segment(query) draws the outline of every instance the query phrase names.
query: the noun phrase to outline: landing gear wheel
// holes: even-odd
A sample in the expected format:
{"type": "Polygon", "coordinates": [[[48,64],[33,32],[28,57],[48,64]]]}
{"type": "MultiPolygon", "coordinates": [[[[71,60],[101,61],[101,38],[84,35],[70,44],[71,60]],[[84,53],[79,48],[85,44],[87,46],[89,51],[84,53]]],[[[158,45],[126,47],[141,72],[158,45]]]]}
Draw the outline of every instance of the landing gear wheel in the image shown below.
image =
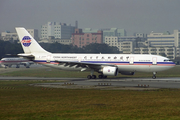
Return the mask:
{"type": "Polygon", "coordinates": [[[101,79],[103,78],[103,75],[99,75],[98,78],[101,79]]]}
{"type": "Polygon", "coordinates": [[[107,78],[107,76],[101,75],[98,76],[99,79],[106,78],[107,78]]]}
{"type": "Polygon", "coordinates": [[[156,79],[156,76],[154,75],[151,77],[154,79],[156,79]]]}
{"type": "Polygon", "coordinates": [[[96,79],[96,75],[92,75],[92,77],[91,75],[92,79],[96,79]]]}
{"type": "Polygon", "coordinates": [[[88,75],[87,78],[90,79],[92,78],[91,75],[88,75]]]}

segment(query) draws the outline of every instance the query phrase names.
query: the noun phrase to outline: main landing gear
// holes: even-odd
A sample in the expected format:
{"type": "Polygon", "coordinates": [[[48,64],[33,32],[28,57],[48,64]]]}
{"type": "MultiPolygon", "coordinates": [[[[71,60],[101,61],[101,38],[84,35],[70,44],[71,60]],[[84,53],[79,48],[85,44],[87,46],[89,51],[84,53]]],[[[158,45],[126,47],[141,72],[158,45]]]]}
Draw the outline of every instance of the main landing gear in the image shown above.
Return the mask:
{"type": "MultiPolygon", "coordinates": [[[[92,68],[91,71],[91,75],[88,75],[87,78],[90,79],[96,79],[96,75],[92,75],[94,74],[94,70],[92,68]]],[[[98,75],[99,80],[100,79],[107,78],[107,76],[106,76],[101,73],[102,74],[98,75]]]]}
{"type": "Polygon", "coordinates": [[[88,75],[87,78],[90,79],[96,79],[96,75],[88,75]]]}
{"type": "Polygon", "coordinates": [[[155,79],[156,79],[156,72],[153,72],[153,74],[152,78],[155,79]]]}
{"type": "Polygon", "coordinates": [[[98,76],[99,79],[106,78],[107,78],[107,76],[101,75],[98,76]]]}
{"type": "MultiPolygon", "coordinates": [[[[90,79],[96,79],[96,75],[88,75],[87,78],[90,79]]],[[[107,76],[101,75],[99,75],[98,78],[100,79],[107,78],[107,76]]]]}
{"type": "Polygon", "coordinates": [[[90,79],[96,79],[96,75],[92,75],[94,74],[94,70],[92,68],[91,71],[91,75],[88,75],[87,78],[90,79]]]}

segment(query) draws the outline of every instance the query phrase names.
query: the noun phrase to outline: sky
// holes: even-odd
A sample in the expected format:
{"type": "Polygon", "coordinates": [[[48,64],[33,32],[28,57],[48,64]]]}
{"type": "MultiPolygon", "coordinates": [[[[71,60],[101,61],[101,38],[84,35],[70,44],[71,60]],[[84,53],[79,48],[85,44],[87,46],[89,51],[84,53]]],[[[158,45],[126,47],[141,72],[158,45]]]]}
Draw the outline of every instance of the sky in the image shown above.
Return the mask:
{"type": "Polygon", "coordinates": [[[78,27],[83,29],[86,28],[98,29],[105,28],[116,28],[125,29],[128,35],[132,35],[135,33],[142,33],[149,34],[151,31],[156,32],[163,32],[168,31],[172,34],[174,29],[180,29],[180,0],[0,0],[0,33],[6,31],[15,32],[15,27],[24,27],[28,29],[36,29],[40,30],[41,26],[48,23],[46,22],[58,22],[70,24],[75,27],[75,21],[78,20],[78,27]]]}

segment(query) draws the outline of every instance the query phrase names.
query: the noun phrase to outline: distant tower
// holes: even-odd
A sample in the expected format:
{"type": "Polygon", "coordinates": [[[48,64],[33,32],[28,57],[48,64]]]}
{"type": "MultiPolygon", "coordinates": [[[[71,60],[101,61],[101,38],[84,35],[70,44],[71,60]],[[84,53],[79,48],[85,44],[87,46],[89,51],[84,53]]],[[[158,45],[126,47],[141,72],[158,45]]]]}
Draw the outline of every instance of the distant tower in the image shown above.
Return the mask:
{"type": "Polygon", "coordinates": [[[78,21],[76,19],[75,24],[75,28],[78,28],[78,21]]]}

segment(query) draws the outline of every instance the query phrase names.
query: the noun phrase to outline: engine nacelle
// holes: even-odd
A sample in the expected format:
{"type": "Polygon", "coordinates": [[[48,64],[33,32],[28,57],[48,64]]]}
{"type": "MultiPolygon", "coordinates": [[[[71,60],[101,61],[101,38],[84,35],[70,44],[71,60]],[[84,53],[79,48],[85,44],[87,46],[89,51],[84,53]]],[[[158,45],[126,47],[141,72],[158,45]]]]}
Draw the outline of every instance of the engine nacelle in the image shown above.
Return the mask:
{"type": "Polygon", "coordinates": [[[118,68],[116,67],[104,67],[102,70],[103,75],[108,76],[117,76],[118,72],[118,68]]]}
{"type": "Polygon", "coordinates": [[[134,75],[134,72],[119,72],[123,75],[134,75]]]}

